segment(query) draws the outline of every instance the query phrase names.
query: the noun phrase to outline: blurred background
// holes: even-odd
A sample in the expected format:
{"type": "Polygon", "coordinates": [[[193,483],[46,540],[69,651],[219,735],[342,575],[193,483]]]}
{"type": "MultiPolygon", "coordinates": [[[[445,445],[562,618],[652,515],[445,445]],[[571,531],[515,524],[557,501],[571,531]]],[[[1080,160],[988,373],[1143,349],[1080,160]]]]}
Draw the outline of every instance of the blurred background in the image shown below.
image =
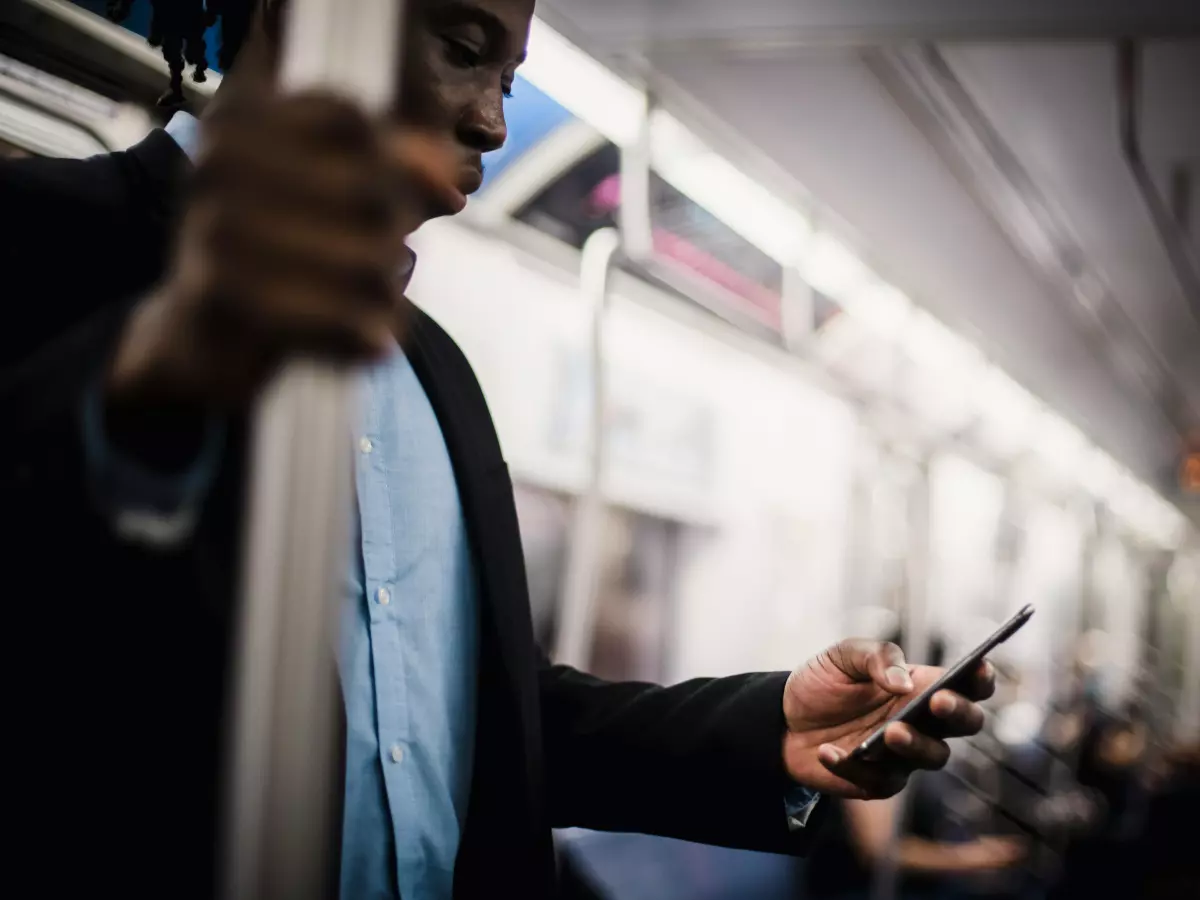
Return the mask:
{"type": "MultiPolygon", "coordinates": [[[[551,655],[607,677],[661,681],[794,666],[836,638],[852,634],[899,639],[913,660],[954,659],[1026,602],[1039,613],[996,657],[1002,680],[984,735],[961,743],[948,771],[920,779],[894,803],[840,804],[811,860],[799,862],[638,836],[561,833],[564,891],[582,898],[1200,896],[1182,840],[1195,819],[1200,719],[1200,12],[1195,3],[761,0],[540,0],[529,57],[507,106],[509,145],[489,158],[485,186],[461,217],[428,225],[414,241],[420,260],[410,294],[461,343],[484,385],[514,479],[538,638],[551,655]]],[[[150,0],[122,3],[6,0],[0,13],[0,154],[84,156],[130,145],[164,119],[165,59],[146,43],[150,0]]],[[[214,32],[204,82],[185,78],[185,98],[200,108],[221,80],[214,32]]]]}

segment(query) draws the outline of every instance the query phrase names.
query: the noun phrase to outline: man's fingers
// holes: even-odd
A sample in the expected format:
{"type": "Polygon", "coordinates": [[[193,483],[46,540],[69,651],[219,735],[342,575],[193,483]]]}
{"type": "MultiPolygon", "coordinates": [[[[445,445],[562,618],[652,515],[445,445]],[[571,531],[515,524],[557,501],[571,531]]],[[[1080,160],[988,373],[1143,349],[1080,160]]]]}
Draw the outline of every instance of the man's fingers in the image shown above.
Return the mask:
{"type": "Polygon", "coordinates": [[[847,639],[833,646],[829,652],[830,658],[842,671],[856,681],[872,681],[890,693],[903,694],[913,690],[913,682],[901,648],[894,643],[873,641],[864,639],[847,639]]]}
{"type": "Polygon", "coordinates": [[[884,739],[886,747],[898,757],[914,768],[935,770],[943,767],[949,759],[951,749],[944,741],[922,734],[905,723],[895,722],[887,727],[884,739]]]}
{"type": "Polygon", "coordinates": [[[930,711],[938,719],[940,726],[938,730],[943,736],[952,737],[974,735],[980,731],[984,723],[984,714],[979,706],[965,697],[953,691],[941,690],[934,694],[930,701],[930,711]]]}
{"type": "Polygon", "coordinates": [[[889,764],[849,760],[847,752],[831,744],[826,744],[818,748],[818,758],[825,769],[818,782],[810,785],[821,792],[852,799],[881,799],[893,796],[901,790],[907,782],[911,769],[907,763],[889,764]]]}
{"type": "Polygon", "coordinates": [[[988,699],[994,695],[996,684],[996,669],[988,660],[983,659],[972,674],[963,691],[968,698],[975,701],[980,701],[988,699]]]}
{"type": "Polygon", "coordinates": [[[905,660],[903,652],[899,646],[890,642],[877,643],[868,658],[868,669],[872,679],[876,684],[892,693],[901,694],[911,691],[914,685],[905,660]]]}

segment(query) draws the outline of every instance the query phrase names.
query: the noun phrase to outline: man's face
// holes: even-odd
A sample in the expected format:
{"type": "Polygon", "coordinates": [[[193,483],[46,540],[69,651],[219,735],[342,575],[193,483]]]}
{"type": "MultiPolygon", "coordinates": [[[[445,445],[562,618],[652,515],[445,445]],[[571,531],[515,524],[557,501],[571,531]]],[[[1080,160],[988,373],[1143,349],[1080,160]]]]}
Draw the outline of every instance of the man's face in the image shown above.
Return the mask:
{"type": "MultiPolygon", "coordinates": [[[[465,197],[479,188],[482,180],[482,154],[502,147],[507,135],[504,113],[504,98],[510,92],[517,67],[523,60],[534,8],[534,0],[413,0],[408,5],[401,110],[405,125],[420,129],[445,142],[457,158],[458,188],[465,197]]],[[[430,217],[454,213],[452,209],[438,208],[427,210],[430,217]]]]}

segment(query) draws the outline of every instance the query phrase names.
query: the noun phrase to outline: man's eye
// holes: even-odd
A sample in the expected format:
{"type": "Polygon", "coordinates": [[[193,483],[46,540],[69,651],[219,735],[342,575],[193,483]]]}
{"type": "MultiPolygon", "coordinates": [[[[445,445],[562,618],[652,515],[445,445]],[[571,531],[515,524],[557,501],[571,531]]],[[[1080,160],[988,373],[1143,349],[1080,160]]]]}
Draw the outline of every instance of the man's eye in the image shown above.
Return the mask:
{"type": "Polygon", "coordinates": [[[471,46],[456,40],[446,38],[445,43],[447,56],[452,64],[465,68],[474,68],[481,63],[481,53],[471,46]]]}

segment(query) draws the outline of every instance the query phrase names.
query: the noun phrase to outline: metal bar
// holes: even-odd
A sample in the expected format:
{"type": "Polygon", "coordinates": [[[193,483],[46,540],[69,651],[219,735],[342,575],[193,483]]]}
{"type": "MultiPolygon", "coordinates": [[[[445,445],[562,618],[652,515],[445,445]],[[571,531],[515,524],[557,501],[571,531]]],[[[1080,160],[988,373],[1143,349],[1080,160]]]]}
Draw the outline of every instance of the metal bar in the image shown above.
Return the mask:
{"type": "MultiPolygon", "coordinates": [[[[337,582],[346,562],[353,497],[352,429],[356,422],[357,378],[307,360],[293,363],[264,395],[255,423],[249,503],[249,527],[235,673],[234,726],[227,800],[225,893],[230,900],[317,900],[328,895],[340,833],[339,715],[335,658],[337,582]]],[[[351,96],[371,111],[383,111],[393,97],[401,21],[400,0],[357,0],[352,17],[338,0],[293,0],[285,36],[281,84],[290,91],[318,85],[351,96]]]]}
{"type": "Polygon", "coordinates": [[[653,228],[652,219],[650,111],[654,103],[649,95],[643,95],[643,106],[639,130],[635,141],[622,149],[620,159],[620,200],[618,222],[621,245],[626,258],[640,262],[649,262],[653,255],[653,228]]]}
{"type": "MultiPolygon", "coordinates": [[[[928,585],[931,554],[931,489],[930,466],[927,459],[921,466],[921,476],[909,487],[908,518],[911,524],[907,549],[908,569],[908,590],[903,618],[903,650],[909,663],[921,663],[928,659],[930,643],[928,585]]],[[[905,787],[897,797],[897,810],[885,855],[875,866],[871,887],[871,900],[892,900],[899,895],[900,870],[898,860],[899,847],[909,818],[912,799],[912,787],[905,787]]]]}
{"type": "Polygon", "coordinates": [[[1056,212],[1012,148],[993,126],[939,49],[933,45],[865,52],[863,62],[949,165],[951,170],[1022,256],[1056,288],[1065,291],[1074,300],[1066,308],[1096,356],[1120,383],[1154,398],[1153,410],[1173,433],[1179,433],[1185,420],[1200,415],[1195,409],[1181,410],[1173,396],[1165,396],[1161,387],[1177,382],[1170,359],[1146,334],[1142,326],[1130,316],[1087,257],[1069,225],[1056,212]],[[1140,361],[1135,371],[1124,359],[1126,354],[1140,361]]]}
{"type": "Polygon", "coordinates": [[[1184,571],[1177,574],[1179,595],[1173,599],[1182,605],[1184,622],[1182,673],[1182,690],[1180,698],[1178,719],[1175,731],[1179,743],[1200,742],[1200,603],[1196,603],[1196,595],[1200,595],[1200,542],[1181,553],[1177,563],[1184,571]]]}
{"type": "Polygon", "coordinates": [[[593,318],[591,353],[592,392],[589,476],[585,490],[576,502],[562,590],[562,618],[556,642],[555,661],[578,667],[587,665],[597,597],[605,507],[603,496],[607,402],[604,334],[610,273],[621,245],[618,232],[610,227],[594,232],[585,243],[581,254],[580,289],[592,300],[593,318]]]}
{"type": "Polygon", "coordinates": [[[1131,38],[1117,43],[1117,86],[1119,137],[1123,157],[1133,177],[1138,190],[1192,317],[1200,325],[1200,274],[1185,237],[1172,215],[1170,207],[1161,195],[1143,156],[1139,132],[1139,95],[1141,80],[1141,50],[1131,38]]]}
{"type": "MultiPolygon", "coordinates": [[[[69,119],[48,105],[37,100],[11,90],[0,83],[0,99],[8,100],[37,114],[48,118],[57,126],[77,131],[96,142],[103,152],[111,152],[119,148],[113,146],[111,141],[92,124],[73,119],[69,119]]],[[[25,148],[31,150],[35,148],[25,148]]]]}
{"type": "Polygon", "coordinates": [[[785,347],[794,352],[809,352],[815,336],[815,291],[794,265],[783,266],[781,301],[781,318],[785,347]]]}
{"type": "Polygon", "coordinates": [[[591,34],[590,48],[600,53],[619,53],[630,46],[639,46],[652,61],[674,56],[689,59],[779,58],[815,48],[903,45],[915,42],[1066,42],[1108,40],[1127,35],[1145,39],[1175,39],[1200,35],[1200,8],[1179,0],[1143,0],[1138,4],[1115,0],[1005,0],[957,0],[953,3],[931,3],[926,0],[861,0],[852,4],[826,0],[781,4],[776,0],[746,0],[734,5],[722,0],[691,0],[684,16],[671,4],[650,7],[649,16],[640,0],[607,0],[602,18],[577,15],[578,28],[591,34]]]}

